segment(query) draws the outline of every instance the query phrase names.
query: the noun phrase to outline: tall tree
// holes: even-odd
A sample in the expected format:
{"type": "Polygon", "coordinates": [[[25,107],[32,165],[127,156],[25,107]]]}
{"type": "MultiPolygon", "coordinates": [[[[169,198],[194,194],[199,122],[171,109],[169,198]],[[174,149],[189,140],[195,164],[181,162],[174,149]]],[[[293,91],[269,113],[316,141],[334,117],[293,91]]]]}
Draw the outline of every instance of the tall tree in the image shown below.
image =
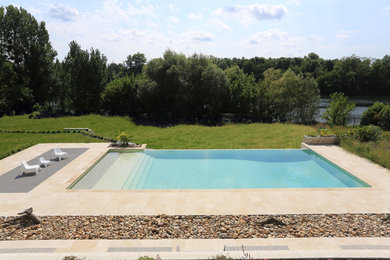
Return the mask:
{"type": "Polygon", "coordinates": [[[135,76],[141,73],[142,73],[142,69],[145,64],[147,60],[144,54],[138,52],[138,53],[133,54],[128,56],[125,63],[128,76],[134,75],[135,76]]]}
{"type": "Polygon", "coordinates": [[[259,94],[264,100],[260,100],[261,106],[266,111],[262,111],[264,118],[271,118],[275,121],[291,121],[305,123],[313,122],[314,117],[320,97],[317,85],[314,79],[310,77],[304,79],[303,75],[297,75],[290,69],[281,74],[280,70],[269,69],[265,73],[265,78],[262,84],[259,94]]]}
{"type": "Polygon", "coordinates": [[[348,116],[352,111],[354,109],[355,105],[354,103],[350,102],[348,97],[344,95],[344,93],[339,92],[335,92],[330,95],[331,99],[330,105],[328,109],[326,110],[322,116],[327,122],[330,126],[337,125],[346,125],[348,122],[348,116]]]}
{"type": "Polygon", "coordinates": [[[102,93],[102,105],[103,109],[113,115],[128,115],[133,116],[137,114],[139,106],[138,107],[137,92],[137,86],[135,77],[133,75],[130,77],[125,77],[116,79],[108,83],[102,93]]]}
{"type": "Polygon", "coordinates": [[[95,113],[99,111],[100,107],[100,100],[101,94],[105,87],[106,83],[106,67],[107,59],[99,50],[95,50],[92,48],[90,52],[87,50],[82,50],[80,46],[77,42],[73,41],[69,44],[70,50],[65,58],[64,65],[65,72],[69,74],[68,79],[69,77],[68,87],[70,90],[70,98],[72,102],[72,106],[76,114],[95,113]]]}
{"type": "Polygon", "coordinates": [[[228,112],[242,114],[248,114],[252,112],[254,102],[257,92],[257,85],[254,76],[252,75],[245,74],[237,65],[226,70],[225,73],[228,81],[229,99],[229,104],[227,113],[228,112]]]}
{"type": "Polygon", "coordinates": [[[52,79],[51,75],[53,67],[53,63],[56,53],[53,49],[49,40],[49,35],[45,27],[45,22],[38,23],[36,19],[23,8],[18,8],[10,5],[5,8],[0,6],[0,53],[2,66],[7,66],[11,65],[12,69],[8,69],[9,72],[15,73],[15,78],[7,84],[7,89],[11,92],[8,105],[9,109],[13,109],[17,112],[30,111],[34,102],[38,102],[43,103],[47,97],[47,91],[52,79]],[[11,96],[16,94],[17,98],[11,96]]]}

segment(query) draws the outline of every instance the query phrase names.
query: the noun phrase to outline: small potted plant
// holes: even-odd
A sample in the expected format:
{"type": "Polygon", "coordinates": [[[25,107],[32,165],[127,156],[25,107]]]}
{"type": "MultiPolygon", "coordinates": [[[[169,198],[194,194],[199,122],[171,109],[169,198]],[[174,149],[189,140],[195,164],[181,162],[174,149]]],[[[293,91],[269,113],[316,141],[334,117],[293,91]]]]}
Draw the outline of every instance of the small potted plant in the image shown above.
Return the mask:
{"type": "Polygon", "coordinates": [[[336,135],[332,135],[327,127],[321,126],[317,128],[318,135],[304,135],[303,142],[310,145],[329,145],[336,144],[338,139],[336,135]]]}
{"type": "Polygon", "coordinates": [[[119,144],[119,146],[124,147],[128,146],[130,140],[130,136],[126,132],[122,132],[118,135],[118,139],[117,137],[119,144]]]}

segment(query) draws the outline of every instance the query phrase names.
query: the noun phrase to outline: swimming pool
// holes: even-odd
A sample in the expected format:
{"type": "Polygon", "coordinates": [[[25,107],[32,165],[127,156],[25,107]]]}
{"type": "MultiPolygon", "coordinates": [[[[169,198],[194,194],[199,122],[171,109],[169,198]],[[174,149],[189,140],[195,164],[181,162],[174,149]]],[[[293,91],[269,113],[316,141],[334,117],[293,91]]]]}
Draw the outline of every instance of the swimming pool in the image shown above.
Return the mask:
{"type": "Polygon", "coordinates": [[[282,149],[278,150],[148,150],[141,152],[109,152],[75,182],[70,188],[75,189],[116,190],[167,190],[190,189],[251,189],[274,188],[330,188],[353,187],[369,187],[369,185],[311,150],[305,149],[282,149]]]}

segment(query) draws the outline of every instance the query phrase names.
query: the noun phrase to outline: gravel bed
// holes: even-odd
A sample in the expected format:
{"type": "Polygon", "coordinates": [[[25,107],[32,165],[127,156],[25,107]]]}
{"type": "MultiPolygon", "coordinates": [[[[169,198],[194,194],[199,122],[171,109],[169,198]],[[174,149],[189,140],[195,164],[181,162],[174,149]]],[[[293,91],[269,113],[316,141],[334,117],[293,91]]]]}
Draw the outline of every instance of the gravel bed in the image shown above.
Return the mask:
{"type": "Polygon", "coordinates": [[[169,216],[165,215],[145,216],[40,216],[42,222],[38,224],[19,222],[3,222],[12,218],[0,217],[0,240],[14,240],[37,239],[41,240],[58,239],[141,239],[193,239],[264,238],[335,237],[390,237],[390,219],[388,214],[291,214],[287,215],[177,215],[169,216]],[[263,222],[269,218],[271,221],[263,222]]]}

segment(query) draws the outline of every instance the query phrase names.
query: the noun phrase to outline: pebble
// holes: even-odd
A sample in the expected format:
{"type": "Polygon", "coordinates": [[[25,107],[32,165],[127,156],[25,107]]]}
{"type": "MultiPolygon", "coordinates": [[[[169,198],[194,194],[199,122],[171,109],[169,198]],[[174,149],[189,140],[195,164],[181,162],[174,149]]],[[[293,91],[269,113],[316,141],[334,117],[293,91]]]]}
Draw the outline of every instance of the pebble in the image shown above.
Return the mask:
{"type": "Polygon", "coordinates": [[[338,237],[390,237],[390,221],[386,221],[387,214],[352,214],[298,214],[276,215],[176,215],[134,216],[130,215],[118,216],[39,216],[42,221],[39,225],[16,223],[2,223],[10,217],[0,217],[0,240],[27,240],[86,239],[207,239],[220,238],[224,239],[231,238],[237,239],[250,238],[338,237]],[[263,220],[271,217],[284,222],[286,226],[270,224],[262,225],[257,224],[263,220]]]}

